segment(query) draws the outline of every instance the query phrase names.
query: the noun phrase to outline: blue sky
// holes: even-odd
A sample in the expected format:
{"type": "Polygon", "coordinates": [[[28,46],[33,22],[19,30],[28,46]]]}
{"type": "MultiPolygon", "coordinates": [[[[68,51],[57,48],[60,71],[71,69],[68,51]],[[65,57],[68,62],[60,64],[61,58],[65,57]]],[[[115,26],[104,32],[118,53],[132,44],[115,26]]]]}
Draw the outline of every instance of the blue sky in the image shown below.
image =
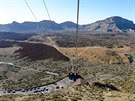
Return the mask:
{"type": "MultiPolygon", "coordinates": [[[[80,0],[80,16],[79,23],[82,24],[86,24],[94,22],[98,20],[100,20],[104,19],[108,17],[115,16],[120,16],[127,19],[134,21],[135,24],[135,0],[80,0]]],[[[35,21],[35,20],[27,6],[24,1],[25,0],[0,0],[0,24],[3,24],[10,23],[14,21],[20,22],[20,23],[24,21],[35,21]]],[[[71,21],[76,22],[76,4],[77,0],[45,0],[47,6],[51,17],[55,22],[60,23],[66,21],[71,21]]],[[[43,2],[42,0],[27,0],[27,1],[32,9],[38,21],[45,20],[45,19],[48,20],[49,19],[47,15],[46,11],[44,7],[43,2]]]]}

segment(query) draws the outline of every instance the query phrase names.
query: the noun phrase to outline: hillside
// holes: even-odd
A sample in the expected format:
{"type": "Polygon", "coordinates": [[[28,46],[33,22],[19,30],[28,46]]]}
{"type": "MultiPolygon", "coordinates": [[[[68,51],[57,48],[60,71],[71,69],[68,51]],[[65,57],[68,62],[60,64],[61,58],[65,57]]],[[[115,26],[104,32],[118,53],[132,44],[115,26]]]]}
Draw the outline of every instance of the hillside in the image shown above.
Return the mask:
{"type": "MultiPolygon", "coordinates": [[[[119,64],[123,63],[124,64],[132,62],[132,60],[131,62],[125,54],[129,52],[130,50],[130,48],[129,47],[117,48],[113,48],[111,49],[102,47],[98,47],[94,46],[96,47],[82,47],[77,49],[78,54],[78,58],[79,58],[85,61],[94,62],[106,63],[111,64],[119,64]]],[[[75,56],[76,58],[75,49],[76,48],[61,48],[61,50],[60,48],[61,52],[71,57],[75,56]]]]}
{"type": "Polygon", "coordinates": [[[0,89],[10,89],[12,88],[17,89],[28,88],[28,87],[40,85],[49,83],[53,82],[57,80],[62,77],[56,77],[46,74],[46,71],[50,71],[56,73],[62,74],[67,72],[66,67],[69,63],[69,58],[64,55],[61,53],[56,49],[54,47],[43,44],[32,43],[16,42],[10,42],[0,41],[0,62],[4,62],[9,63],[9,62],[15,64],[15,66],[10,65],[0,64],[0,89]]]}
{"type": "Polygon", "coordinates": [[[15,51],[15,53],[19,53],[19,57],[22,58],[26,57],[28,59],[34,61],[41,60],[52,59],[56,61],[69,61],[69,58],[65,56],[61,53],[55,48],[51,46],[39,43],[40,44],[30,43],[20,43],[17,45],[23,48],[17,49],[19,50],[15,51]]]}
{"type": "Polygon", "coordinates": [[[83,30],[95,31],[102,32],[134,32],[135,30],[135,23],[134,25],[133,21],[128,20],[121,17],[115,16],[113,17],[107,18],[103,20],[98,21],[94,23],[86,25],[84,25],[80,28],[83,30]]]}

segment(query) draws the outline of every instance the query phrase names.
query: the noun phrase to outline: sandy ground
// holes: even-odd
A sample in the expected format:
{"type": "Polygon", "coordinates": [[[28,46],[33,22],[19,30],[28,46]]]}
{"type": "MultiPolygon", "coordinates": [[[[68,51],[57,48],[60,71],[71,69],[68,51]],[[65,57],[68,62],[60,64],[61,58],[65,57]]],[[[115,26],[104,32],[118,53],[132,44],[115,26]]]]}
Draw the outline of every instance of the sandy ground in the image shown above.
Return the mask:
{"type": "Polygon", "coordinates": [[[15,54],[13,53],[21,47],[17,47],[13,46],[15,47],[2,48],[0,48],[0,55],[10,55],[15,54]]]}
{"type": "Polygon", "coordinates": [[[131,94],[122,92],[107,92],[109,93],[105,92],[104,95],[104,101],[135,101],[135,94],[131,94]]]}
{"type": "Polygon", "coordinates": [[[85,47],[77,48],[77,55],[76,53],[76,49],[74,48],[60,48],[60,51],[68,56],[73,57],[74,57],[74,56],[86,61],[98,61],[104,63],[108,63],[110,64],[122,62],[124,63],[128,63],[129,61],[127,57],[124,55],[129,52],[130,52],[131,48],[130,50],[130,47],[126,47],[126,46],[122,48],[109,48],[97,46],[93,47],[85,47]]]}

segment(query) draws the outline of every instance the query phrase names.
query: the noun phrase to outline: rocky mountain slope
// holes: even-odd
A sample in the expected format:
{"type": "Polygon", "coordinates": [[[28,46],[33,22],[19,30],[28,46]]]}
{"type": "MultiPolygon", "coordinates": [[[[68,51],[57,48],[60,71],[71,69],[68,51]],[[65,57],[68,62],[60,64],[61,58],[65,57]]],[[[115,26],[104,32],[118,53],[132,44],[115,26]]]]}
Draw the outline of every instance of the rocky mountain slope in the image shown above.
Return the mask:
{"type": "Polygon", "coordinates": [[[76,28],[76,24],[70,21],[67,21],[60,24],[64,29],[75,29],[76,28]]]}
{"type": "Polygon", "coordinates": [[[86,25],[84,25],[80,28],[83,30],[95,31],[108,32],[134,32],[135,30],[135,23],[134,25],[133,21],[128,20],[121,17],[115,16],[114,17],[106,18],[108,19],[98,21],[94,23],[86,25]]]}

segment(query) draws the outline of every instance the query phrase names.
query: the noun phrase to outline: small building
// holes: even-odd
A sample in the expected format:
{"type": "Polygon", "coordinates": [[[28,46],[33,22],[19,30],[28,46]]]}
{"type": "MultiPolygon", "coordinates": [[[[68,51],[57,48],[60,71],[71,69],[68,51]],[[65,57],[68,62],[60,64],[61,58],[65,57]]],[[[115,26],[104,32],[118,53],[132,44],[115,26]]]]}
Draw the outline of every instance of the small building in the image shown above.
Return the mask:
{"type": "Polygon", "coordinates": [[[74,86],[79,85],[85,84],[86,82],[81,76],[76,73],[77,74],[71,73],[70,72],[68,76],[70,80],[74,81],[73,84],[74,86]]]}

